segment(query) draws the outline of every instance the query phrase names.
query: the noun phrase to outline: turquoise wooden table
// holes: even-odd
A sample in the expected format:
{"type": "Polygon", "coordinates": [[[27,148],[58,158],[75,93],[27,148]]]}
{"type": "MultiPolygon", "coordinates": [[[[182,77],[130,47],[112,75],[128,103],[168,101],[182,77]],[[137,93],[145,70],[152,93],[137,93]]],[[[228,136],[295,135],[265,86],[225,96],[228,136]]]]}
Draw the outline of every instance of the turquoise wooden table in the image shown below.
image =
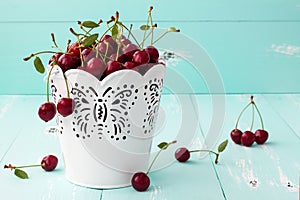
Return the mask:
{"type": "MultiPolygon", "coordinates": [[[[57,155],[59,159],[58,168],[52,172],[46,172],[41,169],[26,169],[30,176],[26,181],[16,177],[8,170],[0,170],[0,179],[1,197],[13,199],[101,199],[105,200],[116,199],[238,199],[299,199],[299,175],[300,169],[299,150],[300,140],[298,120],[300,116],[300,95],[280,95],[255,95],[256,102],[264,118],[266,130],[270,132],[270,137],[266,144],[247,147],[234,144],[230,139],[228,148],[220,156],[219,164],[215,165],[213,154],[200,159],[197,154],[192,155],[192,159],[185,163],[175,162],[163,169],[150,173],[151,181],[151,187],[145,192],[137,192],[131,187],[104,190],[92,189],[74,185],[65,179],[65,173],[59,146],[58,138],[52,135],[47,135],[43,132],[46,125],[31,111],[36,110],[36,106],[45,96],[20,96],[14,95],[2,96],[0,101],[1,109],[0,115],[1,119],[0,162],[1,166],[10,163],[21,165],[40,162],[41,157],[50,153],[57,155]]],[[[161,131],[164,135],[158,136],[159,140],[164,139],[168,141],[176,136],[176,129],[171,122],[180,121],[180,112],[181,106],[174,95],[163,95],[161,109],[168,113],[165,126],[161,131]]],[[[235,124],[235,119],[240,111],[249,100],[249,95],[226,95],[226,115],[221,135],[218,142],[229,138],[229,134],[235,124]]],[[[199,110],[195,110],[194,114],[201,113],[195,138],[191,144],[191,148],[200,147],[202,132],[206,132],[211,121],[211,95],[194,95],[199,110]]],[[[240,127],[246,129],[251,115],[243,117],[240,127]]],[[[188,103],[192,95],[176,95],[188,103]]]]}
{"type": "MultiPolygon", "coordinates": [[[[229,2],[225,0],[209,1],[190,0],[174,2],[170,0],[160,1],[133,0],[123,1],[105,1],[87,0],[83,2],[54,0],[41,3],[35,0],[19,1],[20,0],[0,1],[0,30],[1,44],[0,65],[1,71],[0,76],[0,199],[95,199],[109,200],[122,199],[169,199],[173,200],[188,199],[226,199],[230,200],[247,199],[300,199],[300,161],[299,157],[300,147],[300,86],[299,81],[300,67],[300,0],[247,1],[233,0],[229,2]],[[189,162],[181,163],[174,161],[164,168],[150,173],[151,187],[145,192],[137,192],[131,187],[104,190],[87,188],[75,185],[66,180],[64,166],[58,139],[55,135],[45,134],[45,127],[54,126],[55,122],[46,124],[38,118],[37,111],[38,107],[45,99],[45,86],[42,82],[44,77],[36,73],[30,61],[26,63],[21,59],[32,52],[47,49],[51,46],[50,32],[54,32],[57,36],[58,43],[64,45],[71,36],[67,29],[76,26],[76,20],[97,20],[111,16],[117,9],[120,13],[122,20],[127,23],[132,23],[137,27],[145,22],[146,11],[150,5],[154,6],[153,16],[160,28],[174,26],[181,29],[181,33],[192,40],[205,50],[217,70],[223,89],[210,91],[214,82],[205,80],[206,74],[201,73],[187,60],[174,59],[168,67],[173,74],[166,73],[166,82],[175,92],[165,87],[161,100],[161,115],[164,120],[158,136],[154,138],[152,151],[156,151],[158,142],[174,140],[181,126],[192,129],[195,136],[189,145],[191,149],[201,148],[204,138],[212,126],[222,123],[222,127],[217,134],[216,144],[229,138],[228,148],[220,155],[219,163],[214,165],[214,155],[201,156],[195,153],[189,162]],[[271,134],[265,145],[254,145],[250,148],[234,144],[230,139],[229,133],[234,127],[239,113],[248,102],[250,95],[254,95],[255,100],[263,116],[266,130],[271,134]],[[50,153],[58,156],[59,162],[57,169],[52,172],[46,172],[41,169],[26,169],[31,178],[25,180],[18,179],[8,170],[1,169],[6,164],[21,165],[39,163],[42,157],[50,153]],[[224,98],[224,119],[219,120],[213,115],[219,112],[213,109],[213,100],[216,97],[224,98]],[[174,78],[174,73],[187,82],[185,86],[174,78]],[[192,111],[187,118],[182,113],[184,108],[192,111]],[[196,127],[188,127],[196,120],[196,127]]],[[[251,113],[246,113],[239,124],[243,130],[249,128],[251,113]]],[[[254,125],[260,126],[257,119],[254,125]]]]}

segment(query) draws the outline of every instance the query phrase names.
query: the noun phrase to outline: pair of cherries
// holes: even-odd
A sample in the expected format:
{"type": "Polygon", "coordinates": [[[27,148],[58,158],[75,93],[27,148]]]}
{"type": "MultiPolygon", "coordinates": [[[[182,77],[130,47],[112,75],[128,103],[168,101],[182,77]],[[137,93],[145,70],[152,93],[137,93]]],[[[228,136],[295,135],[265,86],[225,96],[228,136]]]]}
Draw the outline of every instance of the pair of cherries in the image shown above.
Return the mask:
{"type": "Polygon", "coordinates": [[[38,114],[40,118],[46,122],[47,122],[53,119],[57,112],[63,116],[64,117],[66,117],[72,114],[74,110],[75,105],[75,101],[71,98],[62,98],[58,101],[57,106],[52,102],[47,102],[43,104],[39,107],[38,114]]]}
{"type": "MultiPolygon", "coordinates": [[[[173,141],[169,143],[163,142],[161,143],[157,146],[161,149],[160,150],[156,155],[152,161],[146,173],[142,172],[138,172],[134,174],[131,180],[132,187],[136,190],[139,191],[146,191],[150,185],[150,179],[148,175],[154,163],[158,157],[161,152],[162,151],[166,149],[172,144],[176,143],[176,141],[173,141]]],[[[190,157],[190,153],[199,152],[206,152],[210,153],[215,154],[215,164],[219,163],[218,162],[219,157],[220,153],[224,151],[228,143],[228,140],[226,140],[219,144],[217,152],[210,150],[203,149],[193,150],[188,150],[187,148],[183,147],[179,148],[176,150],[174,155],[177,161],[182,162],[184,162],[188,161],[190,157]]]]}
{"type": "Polygon", "coordinates": [[[235,129],[232,130],[230,134],[231,138],[234,143],[244,145],[242,146],[250,147],[255,142],[258,144],[264,144],[267,140],[269,135],[267,131],[264,128],[263,120],[260,112],[253,99],[253,95],[250,98],[250,103],[247,104],[241,112],[238,117],[235,129]],[[252,121],[251,126],[249,131],[242,132],[242,131],[237,128],[238,126],[239,121],[245,110],[252,105],[252,121]],[[255,109],[259,116],[262,128],[257,130],[253,133],[252,130],[254,122],[254,113],[255,109]]]}

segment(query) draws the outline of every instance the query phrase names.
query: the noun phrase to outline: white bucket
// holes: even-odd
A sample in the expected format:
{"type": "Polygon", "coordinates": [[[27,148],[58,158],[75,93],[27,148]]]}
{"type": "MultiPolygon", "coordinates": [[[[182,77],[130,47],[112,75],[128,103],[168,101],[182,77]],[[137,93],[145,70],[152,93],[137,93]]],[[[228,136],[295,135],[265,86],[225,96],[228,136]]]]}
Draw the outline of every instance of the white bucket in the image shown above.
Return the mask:
{"type": "MultiPolygon", "coordinates": [[[[60,131],[60,142],[64,160],[66,175],[67,179],[72,182],[79,185],[94,188],[116,188],[130,185],[132,174],[138,171],[144,171],[148,168],[151,146],[159,105],[165,70],[165,66],[161,64],[157,64],[151,68],[143,75],[133,70],[120,70],[109,75],[100,81],[92,75],[82,70],[75,69],[67,71],[65,74],[71,92],[70,96],[76,101],[74,113],[66,118],[59,115],[57,120],[60,131]]],[[[55,104],[61,97],[67,97],[67,92],[62,70],[55,66],[50,78],[51,82],[50,84],[55,104]]]]}

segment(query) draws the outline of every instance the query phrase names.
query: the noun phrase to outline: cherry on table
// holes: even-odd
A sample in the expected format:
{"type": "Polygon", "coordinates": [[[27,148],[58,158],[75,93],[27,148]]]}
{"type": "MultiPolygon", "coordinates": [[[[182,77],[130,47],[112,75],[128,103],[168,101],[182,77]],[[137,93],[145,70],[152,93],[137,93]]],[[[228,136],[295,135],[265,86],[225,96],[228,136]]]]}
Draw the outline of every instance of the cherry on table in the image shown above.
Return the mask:
{"type": "Polygon", "coordinates": [[[257,144],[263,144],[267,141],[268,137],[268,132],[264,130],[259,129],[257,130],[256,130],[254,134],[255,134],[255,140],[257,144]]]}
{"type": "Polygon", "coordinates": [[[39,107],[38,113],[39,117],[46,122],[47,122],[54,118],[54,117],[56,113],[56,107],[54,103],[50,102],[47,102],[43,104],[39,107]]]}
{"type": "Polygon", "coordinates": [[[245,146],[249,147],[253,144],[255,140],[255,136],[253,132],[249,131],[246,131],[242,134],[241,139],[241,144],[245,146]]]}
{"type": "Polygon", "coordinates": [[[233,142],[237,144],[241,144],[241,138],[243,133],[239,129],[235,129],[233,130],[232,130],[230,135],[232,140],[233,140],[233,142]]]}
{"type": "Polygon", "coordinates": [[[53,171],[56,167],[58,163],[58,158],[56,156],[52,155],[48,155],[46,156],[42,159],[41,164],[42,168],[46,171],[53,171]]]}
{"type": "Polygon", "coordinates": [[[184,147],[180,148],[178,148],[175,153],[175,158],[180,162],[186,162],[190,157],[190,153],[188,149],[184,147]]]}
{"type": "Polygon", "coordinates": [[[134,174],[131,180],[131,183],[134,189],[138,191],[143,191],[147,190],[150,184],[150,180],[147,174],[143,172],[138,172],[134,174]]]}
{"type": "Polygon", "coordinates": [[[66,117],[72,114],[74,110],[75,106],[75,101],[71,98],[62,98],[58,101],[57,105],[57,109],[60,114],[64,117],[66,117]]]}

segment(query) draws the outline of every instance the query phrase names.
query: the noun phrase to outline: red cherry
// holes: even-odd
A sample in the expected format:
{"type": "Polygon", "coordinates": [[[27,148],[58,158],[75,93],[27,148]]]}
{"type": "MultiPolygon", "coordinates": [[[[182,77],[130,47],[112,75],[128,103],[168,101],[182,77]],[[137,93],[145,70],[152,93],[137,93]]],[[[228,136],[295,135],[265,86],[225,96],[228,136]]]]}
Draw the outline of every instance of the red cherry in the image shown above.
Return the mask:
{"type": "Polygon", "coordinates": [[[257,130],[256,130],[254,134],[255,134],[255,140],[257,144],[263,144],[267,141],[268,137],[268,132],[264,130],[259,130],[261,129],[257,130]]]}
{"type": "Polygon", "coordinates": [[[100,42],[104,42],[105,41],[109,43],[113,48],[117,48],[117,44],[115,40],[109,35],[104,35],[100,40],[100,42]]]}
{"type": "Polygon", "coordinates": [[[58,101],[57,105],[57,109],[60,114],[64,117],[71,115],[73,113],[75,106],[75,101],[73,99],[69,98],[62,98],[58,101]]]}
{"type": "Polygon", "coordinates": [[[79,43],[78,42],[73,44],[72,44],[68,46],[67,51],[67,52],[72,54],[78,57],[80,56],[79,43]]]}
{"type": "Polygon", "coordinates": [[[190,153],[188,149],[183,147],[182,148],[178,148],[175,153],[175,158],[180,162],[186,162],[190,157],[190,153]]]}
{"type": "Polygon", "coordinates": [[[106,67],[105,75],[108,75],[116,71],[124,69],[124,66],[122,65],[123,64],[117,61],[109,61],[107,64],[107,69],[106,67]]]}
{"type": "Polygon", "coordinates": [[[53,66],[53,60],[55,60],[57,62],[60,56],[64,54],[62,53],[54,53],[48,63],[49,63],[50,66],[53,66]]]}
{"type": "Polygon", "coordinates": [[[149,63],[150,59],[149,54],[144,50],[138,50],[140,51],[136,51],[133,55],[133,63],[134,61],[137,65],[141,65],[144,64],[149,63]]]}
{"type": "Polygon", "coordinates": [[[82,51],[82,56],[85,63],[87,62],[94,57],[96,57],[96,52],[89,48],[87,48],[82,51]]]}
{"type": "Polygon", "coordinates": [[[148,176],[148,175],[143,172],[138,172],[134,174],[131,180],[131,183],[134,189],[138,191],[143,191],[147,190],[150,184],[150,180],[148,176]]]}
{"type": "Polygon", "coordinates": [[[149,54],[150,58],[150,63],[156,63],[158,62],[159,54],[158,50],[154,47],[153,46],[149,46],[145,48],[145,51],[149,54]]]}
{"type": "Polygon", "coordinates": [[[45,102],[47,103],[42,104],[39,109],[38,112],[39,117],[46,122],[47,122],[54,118],[54,117],[56,113],[56,107],[54,103],[50,102],[45,102]]]}
{"type": "Polygon", "coordinates": [[[239,144],[241,144],[241,138],[243,133],[238,129],[233,129],[235,130],[232,130],[230,134],[231,138],[232,139],[234,143],[239,144]]]}
{"type": "Polygon", "coordinates": [[[128,59],[128,61],[131,61],[134,53],[139,50],[139,49],[137,45],[130,43],[132,44],[129,44],[125,47],[122,49],[124,54],[126,54],[126,55],[128,59]]]}
{"type": "Polygon", "coordinates": [[[70,69],[77,68],[80,64],[80,58],[70,54],[64,54],[60,56],[57,62],[58,66],[59,65],[63,72],[64,72],[70,69]]]}
{"type": "Polygon", "coordinates": [[[99,53],[100,53],[105,56],[108,57],[112,54],[114,53],[114,49],[113,47],[110,43],[106,42],[100,42],[97,46],[99,53]]]}
{"type": "Polygon", "coordinates": [[[122,38],[124,39],[121,39],[121,43],[125,46],[128,46],[126,45],[131,44],[131,41],[126,38],[122,38]]]}
{"type": "Polygon", "coordinates": [[[249,147],[254,143],[255,139],[255,135],[250,131],[246,131],[242,134],[241,139],[241,144],[245,146],[249,147]]]}
{"type": "Polygon", "coordinates": [[[42,168],[46,171],[51,171],[55,169],[58,163],[58,158],[56,156],[52,155],[48,155],[46,156],[42,159],[41,164],[42,168]]]}
{"type": "Polygon", "coordinates": [[[98,78],[100,78],[104,72],[106,67],[105,63],[102,60],[102,59],[94,57],[95,58],[90,59],[87,64],[85,70],[86,71],[90,73],[98,78]]]}
{"type": "Polygon", "coordinates": [[[125,61],[124,67],[127,69],[132,69],[136,67],[136,64],[134,62],[128,61],[126,63],[125,61]]]}
{"type": "Polygon", "coordinates": [[[118,56],[120,57],[116,58],[117,54],[113,54],[110,56],[110,60],[115,61],[113,60],[123,63],[125,63],[128,59],[126,55],[127,54],[122,54],[118,56]]]}

